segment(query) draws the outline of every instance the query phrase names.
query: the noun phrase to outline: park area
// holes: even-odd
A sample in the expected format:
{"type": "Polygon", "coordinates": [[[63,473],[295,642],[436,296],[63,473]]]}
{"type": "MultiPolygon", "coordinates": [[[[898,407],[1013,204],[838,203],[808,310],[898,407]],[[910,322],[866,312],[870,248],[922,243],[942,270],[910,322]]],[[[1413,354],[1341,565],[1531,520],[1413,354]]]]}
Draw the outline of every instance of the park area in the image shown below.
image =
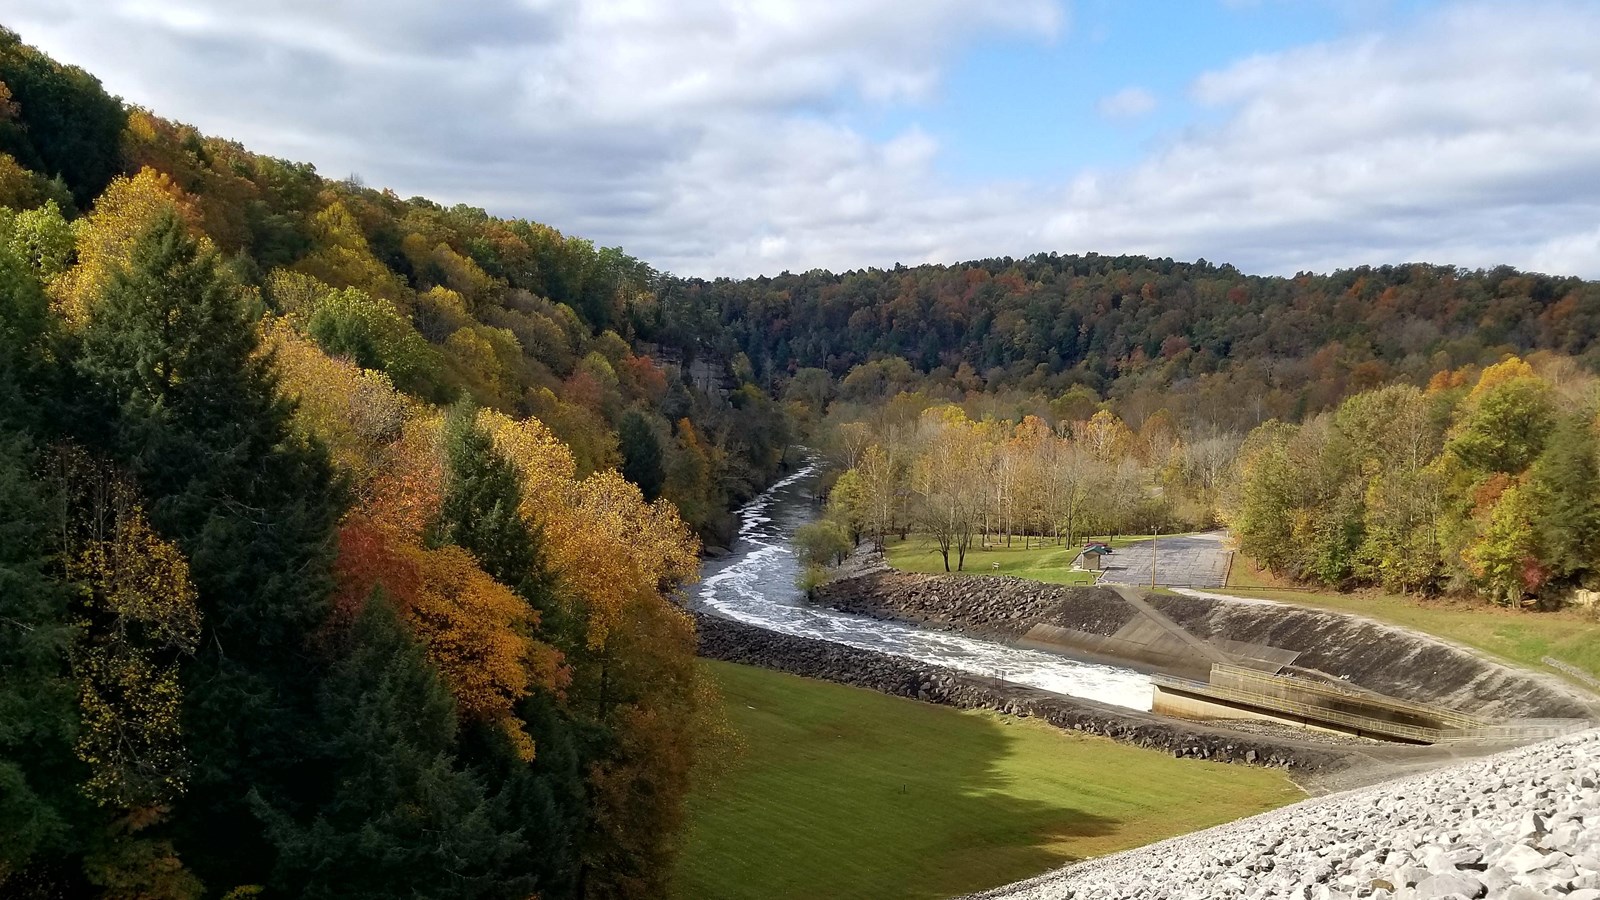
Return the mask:
{"type": "MultiPolygon", "coordinates": [[[[1081,549],[1078,545],[1042,543],[1033,538],[1025,549],[1023,537],[1016,536],[1010,547],[1000,544],[986,548],[973,547],[968,550],[963,571],[968,574],[1007,575],[1055,584],[1086,585],[1096,583],[1096,573],[1072,570],[1072,564],[1081,549]]],[[[885,548],[885,560],[890,566],[904,571],[933,574],[944,574],[944,563],[936,543],[925,535],[913,534],[905,539],[889,538],[885,548]]],[[[952,573],[956,565],[956,555],[952,549],[950,562],[952,573]]],[[[1112,541],[1112,546],[1125,545],[1129,539],[1112,541]]]]}
{"type": "MultiPolygon", "coordinates": [[[[1073,570],[1072,566],[1082,547],[1081,543],[1070,543],[1013,536],[1009,542],[998,541],[987,547],[976,545],[967,551],[963,573],[978,575],[1005,575],[1062,585],[1088,585],[1096,583],[1098,572],[1073,570]]],[[[1143,583],[1150,580],[1149,549],[1152,535],[1106,536],[1097,540],[1113,548],[1113,553],[1105,559],[1105,564],[1115,575],[1106,579],[1130,583],[1143,583]]],[[[903,540],[890,537],[885,548],[885,562],[902,571],[932,574],[944,574],[944,561],[934,540],[925,535],[913,534],[903,540]]],[[[1188,547],[1179,551],[1179,545],[1192,544],[1208,549],[1221,547],[1220,543],[1195,534],[1177,534],[1156,538],[1164,559],[1171,555],[1180,565],[1162,564],[1158,572],[1161,582],[1168,583],[1172,577],[1187,572],[1188,547]]],[[[1224,568],[1208,561],[1207,569],[1216,577],[1211,586],[1221,586],[1224,568]]],[[[955,569],[956,557],[951,551],[951,570],[955,569]]]]}
{"type": "Polygon", "coordinates": [[[706,662],[721,685],[730,721],[746,745],[736,762],[691,796],[691,827],[676,883],[676,896],[685,900],[759,898],[941,898],[1004,884],[1086,857],[1099,856],[1254,814],[1303,798],[1281,771],[1187,760],[1056,729],[1033,721],[932,705],[731,663],[706,662]]]}

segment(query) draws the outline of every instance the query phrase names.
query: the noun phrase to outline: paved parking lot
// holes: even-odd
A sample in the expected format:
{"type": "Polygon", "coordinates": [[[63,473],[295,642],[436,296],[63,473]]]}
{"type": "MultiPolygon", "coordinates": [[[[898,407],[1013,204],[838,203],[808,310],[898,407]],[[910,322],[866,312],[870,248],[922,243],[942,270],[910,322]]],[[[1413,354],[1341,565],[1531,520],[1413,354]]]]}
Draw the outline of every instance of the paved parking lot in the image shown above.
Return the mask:
{"type": "Polygon", "coordinates": [[[1152,562],[1155,568],[1155,584],[1168,586],[1221,587],[1225,585],[1229,553],[1223,542],[1224,532],[1218,531],[1201,534],[1161,538],[1118,548],[1105,559],[1106,567],[1100,578],[1100,582],[1150,586],[1152,562]]]}

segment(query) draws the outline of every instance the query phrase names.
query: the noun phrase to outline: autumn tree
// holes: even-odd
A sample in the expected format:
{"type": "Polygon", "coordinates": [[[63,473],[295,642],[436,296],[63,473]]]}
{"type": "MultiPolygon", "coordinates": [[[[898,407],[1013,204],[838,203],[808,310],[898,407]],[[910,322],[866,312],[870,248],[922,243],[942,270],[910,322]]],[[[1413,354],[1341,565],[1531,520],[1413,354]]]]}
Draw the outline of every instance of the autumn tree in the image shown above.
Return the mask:
{"type": "Polygon", "coordinates": [[[1600,462],[1597,458],[1596,439],[1593,418],[1586,414],[1568,414],[1560,418],[1529,475],[1528,489],[1534,499],[1536,529],[1544,560],[1554,578],[1570,580],[1600,569],[1600,462]]]}
{"type": "Polygon", "coordinates": [[[956,552],[956,571],[962,570],[981,516],[985,498],[982,492],[988,483],[981,442],[973,426],[956,407],[944,407],[927,411],[919,423],[918,436],[921,448],[912,466],[909,478],[910,488],[917,501],[917,520],[922,530],[934,539],[947,571],[951,571],[949,554],[956,552]]]}
{"type": "Polygon", "coordinates": [[[1554,422],[1554,398],[1549,385],[1536,375],[1526,363],[1514,358],[1486,369],[1465,402],[1463,412],[1450,436],[1448,449],[1469,467],[1479,472],[1514,474],[1524,471],[1538,456],[1554,422]]]}

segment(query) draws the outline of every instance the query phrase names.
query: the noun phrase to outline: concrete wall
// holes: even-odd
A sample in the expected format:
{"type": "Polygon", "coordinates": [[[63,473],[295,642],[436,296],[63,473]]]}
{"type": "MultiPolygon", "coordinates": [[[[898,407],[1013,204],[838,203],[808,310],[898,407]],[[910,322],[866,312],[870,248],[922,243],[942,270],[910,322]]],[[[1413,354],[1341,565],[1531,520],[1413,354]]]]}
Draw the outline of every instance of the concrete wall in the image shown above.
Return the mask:
{"type": "Polygon", "coordinates": [[[1338,728],[1327,726],[1286,714],[1282,715],[1220,702],[1186,693],[1158,684],[1153,695],[1152,712],[1193,720],[1236,720],[1259,721],[1288,725],[1319,732],[1345,734],[1350,732],[1338,728]]]}
{"type": "Polygon", "coordinates": [[[1593,703],[1555,682],[1489,660],[1418,633],[1335,612],[1264,603],[1172,595],[1152,595],[1148,602],[1200,638],[1227,637],[1301,651],[1294,665],[1347,679],[1352,685],[1392,697],[1449,708],[1487,719],[1590,717],[1593,703]]]}

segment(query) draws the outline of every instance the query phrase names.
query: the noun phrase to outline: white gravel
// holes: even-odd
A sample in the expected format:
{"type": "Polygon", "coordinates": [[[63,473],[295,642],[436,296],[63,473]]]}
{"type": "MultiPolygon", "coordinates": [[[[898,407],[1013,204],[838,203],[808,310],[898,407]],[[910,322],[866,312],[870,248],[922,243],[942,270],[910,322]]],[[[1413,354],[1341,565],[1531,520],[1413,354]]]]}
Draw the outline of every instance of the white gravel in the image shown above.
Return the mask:
{"type": "Polygon", "coordinates": [[[1269,813],[1071,867],[1032,880],[975,896],[991,900],[1081,900],[1085,898],[1402,898],[1478,898],[1600,900],[1600,730],[1593,730],[1368,788],[1312,799],[1269,813]]]}

